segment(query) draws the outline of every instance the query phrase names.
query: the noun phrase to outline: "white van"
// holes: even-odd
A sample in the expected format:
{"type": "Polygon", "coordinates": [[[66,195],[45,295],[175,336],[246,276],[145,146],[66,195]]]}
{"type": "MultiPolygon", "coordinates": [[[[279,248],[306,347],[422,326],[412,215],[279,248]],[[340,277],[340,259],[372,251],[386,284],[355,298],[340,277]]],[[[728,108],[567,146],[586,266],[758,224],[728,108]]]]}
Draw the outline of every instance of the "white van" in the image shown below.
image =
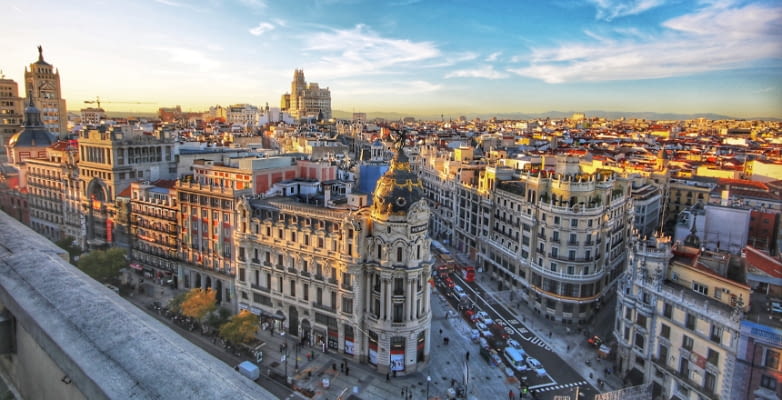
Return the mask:
{"type": "Polygon", "coordinates": [[[506,359],[509,363],[511,367],[518,371],[523,372],[527,370],[527,365],[525,364],[523,356],[519,350],[512,347],[506,347],[504,351],[504,355],[506,359]]]}

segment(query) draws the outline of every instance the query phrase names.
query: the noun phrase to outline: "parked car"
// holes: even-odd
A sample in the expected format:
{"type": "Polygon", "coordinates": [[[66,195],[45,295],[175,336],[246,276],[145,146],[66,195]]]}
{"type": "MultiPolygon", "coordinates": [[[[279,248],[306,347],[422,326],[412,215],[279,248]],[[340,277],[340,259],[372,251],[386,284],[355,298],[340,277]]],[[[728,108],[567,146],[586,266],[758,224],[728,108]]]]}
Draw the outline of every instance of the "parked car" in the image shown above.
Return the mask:
{"type": "Polygon", "coordinates": [[[514,339],[508,339],[507,342],[508,346],[512,347],[518,350],[518,349],[522,349],[522,347],[520,343],[514,339]]]}
{"type": "Polygon", "coordinates": [[[488,341],[485,338],[481,337],[479,339],[479,344],[481,349],[487,350],[491,349],[490,348],[488,341]]]}
{"type": "Polygon", "coordinates": [[[444,283],[448,288],[452,288],[456,285],[450,277],[446,277],[444,281],[444,283]]]}
{"type": "Polygon", "coordinates": [[[477,327],[475,328],[481,331],[488,330],[488,327],[482,322],[476,322],[475,326],[477,327]]]}
{"type": "Polygon", "coordinates": [[[595,347],[599,347],[603,342],[601,338],[599,336],[595,335],[587,339],[587,342],[591,345],[595,347]]]}
{"type": "Polygon", "coordinates": [[[460,287],[462,286],[456,285],[453,288],[453,289],[457,296],[458,297],[464,294],[465,294],[465,292],[463,288],[460,287]]]}
{"type": "Polygon", "coordinates": [[[546,375],[546,371],[541,364],[536,358],[528,357],[526,359],[527,364],[531,370],[535,371],[536,375],[541,376],[546,375]]]}
{"type": "Polygon", "coordinates": [[[472,329],[470,333],[471,342],[476,343],[479,341],[480,337],[480,331],[476,329],[472,329]]]}

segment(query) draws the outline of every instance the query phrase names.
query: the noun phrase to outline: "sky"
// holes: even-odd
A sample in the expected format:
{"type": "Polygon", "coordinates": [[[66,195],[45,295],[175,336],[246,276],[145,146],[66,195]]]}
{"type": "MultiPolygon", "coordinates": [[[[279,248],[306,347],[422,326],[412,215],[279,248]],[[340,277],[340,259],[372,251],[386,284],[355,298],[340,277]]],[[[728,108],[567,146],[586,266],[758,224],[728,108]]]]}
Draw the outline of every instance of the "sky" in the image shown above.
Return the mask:
{"type": "Polygon", "coordinates": [[[45,60],[59,69],[64,97],[73,111],[99,96],[107,111],[151,111],[177,105],[188,111],[202,111],[213,105],[245,103],[278,107],[281,95],[289,91],[294,69],[303,68],[306,80],[331,89],[332,109],[353,112],[395,112],[413,115],[429,114],[450,116],[493,113],[600,110],[625,112],[716,113],[741,118],[782,117],[782,1],[720,0],[546,0],[469,0],[79,0],[0,0],[0,71],[22,85],[25,67],[38,59],[37,45],[43,46],[45,60]]]}

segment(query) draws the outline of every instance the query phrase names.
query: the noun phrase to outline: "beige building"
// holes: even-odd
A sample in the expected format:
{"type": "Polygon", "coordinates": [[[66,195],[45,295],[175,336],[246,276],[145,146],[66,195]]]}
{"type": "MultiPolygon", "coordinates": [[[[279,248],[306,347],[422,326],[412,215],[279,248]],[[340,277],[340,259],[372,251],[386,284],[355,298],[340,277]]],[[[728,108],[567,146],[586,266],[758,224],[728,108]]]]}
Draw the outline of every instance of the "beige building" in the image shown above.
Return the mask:
{"type": "Polygon", "coordinates": [[[520,288],[523,300],[533,309],[538,310],[550,319],[566,323],[586,323],[600,307],[604,297],[613,289],[616,280],[625,269],[627,240],[632,228],[633,210],[629,181],[611,171],[599,171],[593,174],[579,174],[578,159],[559,155],[555,172],[525,172],[517,179],[508,179],[510,171],[488,167],[484,184],[491,193],[491,211],[487,216],[487,235],[483,238],[476,263],[498,281],[501,288],[520,288]]]}
{"type": "Polygon", "coordinates": [[[25,165],[27,186],[29,195],[30,227],[37,232],[54,242],[69,236],[76,241],[80,235],[80,210],[78,206],[78,191],[79,185],[77,164],[78,158],[76,147],[65,141],[60,141],[47,148],[47,157],[27,159],[25,165]]]}
{"type": "Polygon", "coordinates": [[[335,209],[322,206],[329,203],[330,189],[325,189],[322,203],[306,204],[285,196],[266,199],[242,199],[238,206],[238,230],[234,236],[238,252],[237,292],[240,308],[249,310],[305,343],[340,353],[354,360],[374,367],[380,372],[391,372],[402,375],[422,371],[429,359],[431,331],[430,286],[428,282],[432,266],[428,233],[429,211],[420,182],[412,171],[406,155],[400,149],[389,170],[378,181],[371,207],[335,209]]]}
{"type": "Polygon", "coordinates": [[[6,78],[0,72],[0,143],[3,147],[0,156],[0,163],[4,163],[8,162],[7,153],[7,147],[11,137],[21,129],[23,122],[23,108],[24,103],[23,99],[19,97],[18,84],[14,81],[6,78]]]}
{"type": "Polygon", "coordinates": [[[117,226],[118,209],[116,201],[119,194],[125,190],[135,181],[155,181],[159,179],[174,179],[177,171],[173,138],[167,136],[168,132],[158,131],[155,137],[131,130],[129,126],[101,126],[96,129],[84,129],[79,132],[79,171],[82,211],[86,218],[84,235],[88,245],[96,246],[127,238],[114,236],[118,233],[127,233],[127,226],[117,226]]]}
{"type": "Polygon", "coordinates": [[[329,88],[320,88],[318,84],[313,82],[306,83],[303,70],[297,69],[294,72],[290,93],[282,95],[280,107],[282,111],[287,112],[295,119],[310,118],[326,120],[332,118],[331,101],[331,97],[329,88]]]}
{"type": "Polygon", "coordinates": [[[670,238],[655,237],[647,240],[634,240],[629,255],[628,269],[619,286],[614,337],[618,344],[617,352],[619,373],[635,384],[652,382],[654,398],[689,400],[712,399],[736,399],[737,388],[733,388],[741,317],[749,308],[750,290],[748,286],[725,277],[729,256],[725,254],[707,252],[703,254],[695,248],[671,244],[670,238]]]}
{"type": "Polygon", "coordinates": [[[175,181],[171,180],[161,180],[150,183],[146,182],[131,182],[130,187],[130,224],[131,244],[130,248],[131,268],[137,271],[142,272],[149,278],[159,279],[168,282],[175,287],[177,282],[177,270],[179,254],[178,241],[178,214],[179,210],[177,193],[174,187],[175,181]]]}
{"type": "Polygon", "coordinates": [[[37,61],[30,64],[29,69],[25,68],[25,84],[27,97],[32,98],[41,112],[41,117],[43,122],[46,127],[53,135],[63,137],[67,134],[67,112],[66,103],[61,94],[60,77],[58,71],[50,64],[45,61],[42,54],[42,47],[38,45],[39,57],[37,61]]]}

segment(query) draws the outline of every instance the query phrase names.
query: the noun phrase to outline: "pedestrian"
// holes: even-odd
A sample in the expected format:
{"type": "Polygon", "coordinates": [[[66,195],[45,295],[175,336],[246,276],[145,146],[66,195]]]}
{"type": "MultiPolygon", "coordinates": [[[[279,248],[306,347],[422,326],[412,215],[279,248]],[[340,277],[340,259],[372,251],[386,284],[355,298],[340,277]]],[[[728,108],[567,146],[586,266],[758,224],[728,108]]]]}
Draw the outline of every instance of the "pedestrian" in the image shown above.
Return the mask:
{"type": "Polygon", "coordinates": [[[466,353],[466,361],[469,361],[470,357],[470,353],[468,350],[466,353]]]}
{"type": "Polygon", "coordinates": [[[567,346],[567,351],[571,350],[570,349],[570,345],[568,343],[567,345],[566,348],[567,346]]]}
{"type": "Polygon", "coordinates": [[[386,380],[389,381],[390,381],[390,373],[387,373],[386,376],[386,380]]]}
{"type": "Polygon", "coordinates": [[[349,368],[346,364],[345,369],[345,375],[348,376],[349,376],[349,368]]]}
{"type": "Polygon", "coordinates": [[[336,371],[336,363],[332,363],[332,370],[335,371],[336,371]]]}
{"type": "Polygon", "coordinates": [[[513,390],[509,390],[508,396],[509,400],[514,400],[515,398],[515,396],[513,390]]]}
{"type": "Polygon", "coordinates": [[[344,370],[344,363],[340,363],[340,371],[343,372],[344,370]]]}
{"type": "Polygon", "coordinates": [[[442,329],[439,329],[439,333],[441,337],[442,335],[442,329]]]}

